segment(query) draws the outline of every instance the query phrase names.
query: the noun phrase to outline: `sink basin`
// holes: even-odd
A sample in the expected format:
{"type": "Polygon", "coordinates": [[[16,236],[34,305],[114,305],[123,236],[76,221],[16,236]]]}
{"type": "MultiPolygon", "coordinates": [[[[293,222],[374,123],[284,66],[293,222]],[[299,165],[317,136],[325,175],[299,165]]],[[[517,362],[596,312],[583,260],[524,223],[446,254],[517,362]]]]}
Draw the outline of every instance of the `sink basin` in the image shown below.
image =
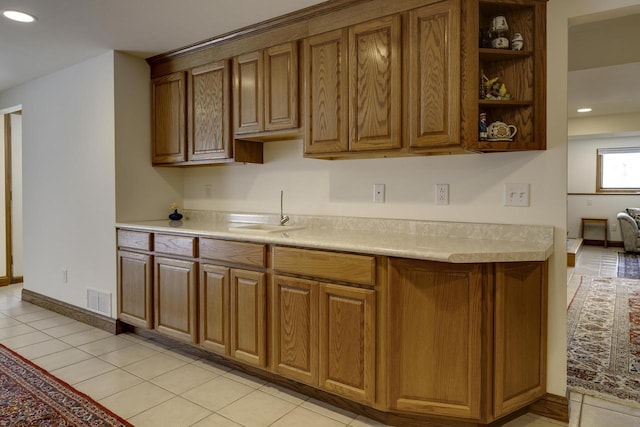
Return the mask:
{"type": "Polygon", "coordinates": [[[285,225],[283,226],[275,224],[252,224],[248,225],[235,226],[229,227],[229,231],[239,232],[246,233],[269,233],[286,232],[305,228],[305,226],[285,225]]]}

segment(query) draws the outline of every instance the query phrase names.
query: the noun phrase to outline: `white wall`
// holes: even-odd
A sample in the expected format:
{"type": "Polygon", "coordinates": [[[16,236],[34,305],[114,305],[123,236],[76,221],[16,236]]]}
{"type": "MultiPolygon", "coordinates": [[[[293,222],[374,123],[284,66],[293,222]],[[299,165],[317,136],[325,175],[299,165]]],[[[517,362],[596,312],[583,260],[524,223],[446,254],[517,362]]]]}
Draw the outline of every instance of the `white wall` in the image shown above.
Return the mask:
{"type": "Polygon", "coordinates": [[[640,113],[625,113],[627,114],[609,115],[579,118],[574,118],[568,121],[569,136],[599,135],[604,134],[620,134],[630,132],[638,132],[640,125],[640,113]]]}
{"type": "MultiPolygon", "coordinates": [[[[601,226],[589,227],[585,229],[585,236],[580,236],[581,218],[608,218],[609,230],[609,240],[622,241],[621,235],[616,217],[617,213],[628,207],[640,207],[640,195],[609,195],[595,194],[596,180],[596,154],[598,148],[631,147],[640,147],[640,136],[593,135],[595,136],[576,137],[570,138],[568,146],[568,232],[570,237],[584,237],[588,239],[602,240],[604,232],[601,226]]],[[[640,131],[640,123],[636,123],[636,128],[640,131]]]]}
{"type": "Polygon", "coordinates": [[[4,92],[0,94],[0,109],[23,104],[24,288],[81,307],[86,307],[86,287],[112,293],[112,317],[116,317],[116,252],[115,235],[116,209],[123,220],[164,217],[171,202],[181,200],[182,174],[180,170],[163,170],[151,168],[149,164],[150,142],[149,70],[144,60],[115,52],[108,52],[100,56],[4,92]],[[62,269],[68,269],[68,283],[63,283],[62,269]],[[116,180],[118,184],[118,196],[116,201],[116,180]]]}
{"type": "Polygon", "coordinates": [[[115,219],[114,150],[114,112],[113,53],[109,52],[95,58],[49,75],[0,94],[0,109],[21,103],[23,108],[23,192],[24,214],[24,288],[85,308],[86,286],[115,294],[116,271],[114,267],[115,235],[113,227],[115,219]],[[68,269],[68,284],[63,284],[62,269],[68,269]]]}
{"type": "Polygon", "coordinates": [[[170,212],[169,207],[174,201],[182,207],[183,171],[179,168],[153,168],[150,161],[151,99],[149,76],[151,71],[144,60],[119,52],[115,52],[115,127],[116,149],[116,217],[118,221],[126,221],[165,218],[170,212]]]}

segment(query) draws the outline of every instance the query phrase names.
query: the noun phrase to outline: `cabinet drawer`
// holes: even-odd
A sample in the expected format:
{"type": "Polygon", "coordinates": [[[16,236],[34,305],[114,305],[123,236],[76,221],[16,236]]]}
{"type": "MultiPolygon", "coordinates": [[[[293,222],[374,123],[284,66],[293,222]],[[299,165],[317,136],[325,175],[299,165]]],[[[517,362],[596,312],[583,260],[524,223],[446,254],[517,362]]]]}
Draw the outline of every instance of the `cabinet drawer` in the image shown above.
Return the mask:
{"type": "Polygon", "coordinates": [[[273,247],[273,269],[279,272],[315,277],[323,279],[342,281],[371,286],[375,285],[375,257],[370,256],[311,250],[283,247],[273,247]]]}
{"type": "Polygon", "coordinates": [[[152,233],[118,229],[117,234],[118,246],[122,248],[129,248],[150,251],[152,250],[152,233]]]}
{"type": "Polygon", "coordinates": [[[189,257],[196,257],[196,237],[180,236],[161,234],[155,234],[155,252],[160,253],[189,257]]]}
{"type": "Polygon", "coordinates": [[[266,268],[266,246],[262,244],[221,240],[209,238],[201,238],[199,243],[200,257],[208,259],[231,263],[241,264],[250,266],[266,268]]]}

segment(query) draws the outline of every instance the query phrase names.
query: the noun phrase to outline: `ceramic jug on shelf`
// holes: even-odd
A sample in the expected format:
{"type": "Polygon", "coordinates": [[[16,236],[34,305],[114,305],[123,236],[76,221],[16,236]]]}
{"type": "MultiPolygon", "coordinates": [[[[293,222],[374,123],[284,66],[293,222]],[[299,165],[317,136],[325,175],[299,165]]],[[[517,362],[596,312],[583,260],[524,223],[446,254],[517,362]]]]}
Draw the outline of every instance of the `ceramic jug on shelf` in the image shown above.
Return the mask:
{"type": "Polygon", "coordinates": [[[491,42],[492,47],[498,49],[509,49],[509,39],[505,36],[509,28],[505,16],[500,15],[493,18],[491,22],[491,32],[493,33],[494,37],[491,42]]]}
{"type": "Polygon", "coordinates": [[[512,141],[517,132],[517,127],[513,125],[507,125],[505,122],[497,121],[490,124],[487,128],[487,141],[512,141]]]}
{"type": "Polygon", "coordinates": [[[507,32],[509,28],[506,20],[505,16],[500,15],[495,17],[494,17],[491,23],[491,30],[494,34],[507,32]]]}

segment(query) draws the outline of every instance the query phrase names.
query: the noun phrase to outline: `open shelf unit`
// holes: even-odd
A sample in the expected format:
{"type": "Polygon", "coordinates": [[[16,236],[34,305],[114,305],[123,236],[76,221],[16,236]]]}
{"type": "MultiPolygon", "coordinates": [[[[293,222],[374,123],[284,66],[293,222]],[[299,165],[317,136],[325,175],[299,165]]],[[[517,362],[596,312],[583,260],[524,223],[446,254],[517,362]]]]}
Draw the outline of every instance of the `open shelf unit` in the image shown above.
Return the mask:
{"type": "Polygon", "coordinates": [[[481,0],[477,2],[463,2],[463,20],[468,31],[464,32],[462,44],[463,78],[462,104],[463,116],[463,141],[467,149],[484,152],[496,151],[545,150],[546,146],[546,84],[546,33],[545,26],[546,0],[481,0]],[[510,41],[515,33],[520,33],[524,40],[524,48],[519,51],[508,49],[480,48],[479,36],[481,29],[490,27],[492,19],[497,16],[504,16],[509,26],[506,36],[510,41]],[[512,141],[489,142],[479,140],[478,129],[479,115],[482,111],[487,114],[487,124],[497,121],[516,126],[518,130],[512,141]],[[489,78],[500,77],[511,96],[509,100],[482,99],[480,89],[482,73],[489,78]]]}

